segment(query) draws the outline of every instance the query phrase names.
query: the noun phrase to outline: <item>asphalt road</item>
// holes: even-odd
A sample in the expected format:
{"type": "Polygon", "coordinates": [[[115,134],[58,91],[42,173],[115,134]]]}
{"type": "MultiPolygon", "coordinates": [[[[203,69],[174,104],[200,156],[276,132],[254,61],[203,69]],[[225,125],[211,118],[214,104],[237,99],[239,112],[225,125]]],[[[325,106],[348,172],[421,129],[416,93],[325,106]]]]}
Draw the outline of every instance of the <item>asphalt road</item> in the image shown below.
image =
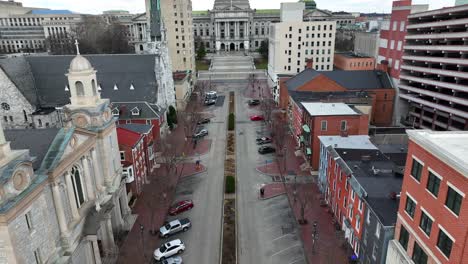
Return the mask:
{"type": "Polygon", "coordinates": [[[297,224],[295,220],[287,198],[285,195],[266,200],[258,200],[259,189],[263,184],[272,182],[272,178],[256,172],[255,167],[275,159],[273,154],[263,155],[258,154],[255,139],[267,132],[263,122],[251,122],[248,117],[255,113],[255,108],[249,108],[246,103],[248,99],[243,97],[239,89],[236,95],[237,155],[237,169],[238,187],[237,191],[238,217],[237,215],[238,225],[239,264],[254,264],[299,264],[306,263],[302,245],[297,228],[297,224]]]}
{"type": "MultiPolygon", "coordinates": [[[[207,167],[207,171],[202,174],[188,177],[181,180],[177,187],[176,196],[176,200],[191,199],[194,201],[194,208],[175,217],[168,218],[171,219],[188,217],[192,223],[192,228],[184,233],[180,233],[164,240],[164,242],[179,238],[186,244],[186,251],[181,255],[185,263],[204,264],[219,263],[221,238],[222,203],[224,166],[224,157],[226,141],[226,132],[227,126],[226,121],[228,104],[206,107],[205,111],[213,112],[215,115],[208,124],[204,125],[209,133],[208,138],[212,140],[211,149],[209,153],[201,157],[202,164],[207,167]]],[[[193,158],[198,159],[198,156],[193,158]]]]}

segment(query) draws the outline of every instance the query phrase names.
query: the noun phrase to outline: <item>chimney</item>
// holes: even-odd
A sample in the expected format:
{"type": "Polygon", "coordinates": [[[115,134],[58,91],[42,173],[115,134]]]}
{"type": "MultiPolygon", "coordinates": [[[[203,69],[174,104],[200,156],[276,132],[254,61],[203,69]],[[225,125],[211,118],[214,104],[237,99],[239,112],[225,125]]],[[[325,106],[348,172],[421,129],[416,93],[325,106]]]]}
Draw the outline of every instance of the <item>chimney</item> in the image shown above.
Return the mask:
{"type": "Polygon", "coordinates": [[[306,68],[309,69],[313,69],[313,59],[311,58],[307,59],[306,60],[306,68]]]}
{"type": "Polygon", "coordinates": [[[383,71],[389,73],[390,69],[389,66],[389,62],[387,60],[383,60],[378,64],[377,69],[378,70],[383,71]]]}

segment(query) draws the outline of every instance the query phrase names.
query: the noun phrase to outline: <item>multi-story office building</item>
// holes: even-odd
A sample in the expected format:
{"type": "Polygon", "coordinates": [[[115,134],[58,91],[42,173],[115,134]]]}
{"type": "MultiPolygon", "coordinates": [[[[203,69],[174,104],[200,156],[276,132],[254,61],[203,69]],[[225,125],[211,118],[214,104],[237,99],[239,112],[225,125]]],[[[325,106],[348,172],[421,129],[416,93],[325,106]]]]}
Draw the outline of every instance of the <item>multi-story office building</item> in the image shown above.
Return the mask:
{"type": "Polygon", "coordinates": [[[407,32],[400,77],[399,94],[403,120],[409,125],[420,128],[428,128],[434,130],[468,130],[468,78],[467,67],[468,61],[467,56],[468,52],[466,22],[468,18],[468,4],[454,7],[412,14],[408,16],[407,32]]]}
{"type": "Polygon", "coordinates": [[[308,62],[313,64],[313,70],[329,71],[333,70],[333,62],[335,42],[336,21],[304,21],[302,15],[304,11],[304,3],[282,3],[281,12],[281,22],[270,25],[269,48],[268,74],[272,81],[276,82],[279,74],[297,74],[306,68],[308,62]]]}
{"type": "Polygon", "coordinates": [[[361,54],[364,54],[372,57],[377,60],[379,48],[379,43],[380,33],[378,32],[356,32],[355,34],[354,45],[354,52],[361,54]]]}
{"type": "Polygon", "coordinates": [[[166,30],[166,37],[171,58],[173,71],[184,71],[188,70],[194,73],[195,69],[195,59],[194,40],[192,18],[192,4],[191,0],[165,0],[160,2],[160,7],[162,12],[162,16],[166,30]]]}
{"type": "MultiPolygon", "coordinates": [[[[199,37],[204,43],[206,48],[210,51],[251,50],[256,51],[260,46],[262,41],[268,41],[271,25],[280,21],[281,13],[280,9],[272,9],[264,10],[251,8],[248,0],[216,0],[213,9],[208,11],[194,11],[193,15],[194,33],[196,38],[199,37]]],[[[297,16],[306,21],[334,21],[339,24],[354,24],[355,18],[352,14],[343,12],[334,13],[324,10],[317,9],[315,1],[311,0],[300,1],[305,8],[304,12],[297,16]]]]}
{"type": "Polygon", "coordinates": [[[467,236],[468,232],[468,206],[466,198],[468,191],[468,163],[466,158],[468,154],[468,132],[448,131],[440,132],[425,130],[411,130],[407,132],[409,136],[409,146],[395,232],[395,238],[389,244],[386,264],[431,263],[445,264],[450,263],[465,263],[468,256],[467,236]]]}

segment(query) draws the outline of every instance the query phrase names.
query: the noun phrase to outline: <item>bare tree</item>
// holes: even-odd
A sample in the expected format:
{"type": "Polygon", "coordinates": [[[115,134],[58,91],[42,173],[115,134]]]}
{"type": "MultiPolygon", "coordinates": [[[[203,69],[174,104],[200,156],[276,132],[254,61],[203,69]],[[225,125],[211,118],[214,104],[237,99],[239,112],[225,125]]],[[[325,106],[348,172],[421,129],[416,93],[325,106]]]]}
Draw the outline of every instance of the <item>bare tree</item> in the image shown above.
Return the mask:
{"type": "Polygon", "coordinates": [[[186,112],[179,112],[178,117],[179,124],[183,126],[185,137],[186,144],[189,138],[192,138],[192,136],[195,131],[202,116],[200,112],[196,111],[192,111],[190,112],[184,111],[186,112]]]}
{"type": "Polygon", "coordinates": [[[280,113],[276,113],[278,114],[273,115],[272,126],[272,136],[274,140],[275,144],[278,149],[278,153],[281,155],[277,155],[280,170],[280,174],[286,173],[287,167],[287,155],[288,155],[286,147],[287,142],[288,138],[288,126],[285,116],[280,113]],[[281,170],[281,162],[283,165],[283,170],[281,170]]]}
{"type": "MultiPolygon", "coordinates": [[[[259,84],[259,80],[257,78],[255,74],[250,74],[248,78],[248,89],[250,89],[253,95],[255,92],[255,90],[257,87],[260,88],[259,84]]],[[[261,97],[261,92],[259,88],[259,95],[257,96],[261,97]]]]}
{"type": "Polygon", "coordinates": [[[299,202],[300,210],[300,216],[301,218],[297,221],[301,224],[307,224],[307,219],[305,219],[305,213],[308,207],[310,202],[306,194],[306,190],[302,190],[302,192],[297,192],[297,183],[293,183],[295,184],[294,191],[294,196],[295,201],[299,202]]]}
{"type": "Polygon", "coordinates": [[[262,102],[261,103],[261,110],[263,114],[264,118],[266,122],[270,122],[272,119],[272,115],[275,108],[275,103],[273,99],[269,98],[263,98],[262,102]]]}

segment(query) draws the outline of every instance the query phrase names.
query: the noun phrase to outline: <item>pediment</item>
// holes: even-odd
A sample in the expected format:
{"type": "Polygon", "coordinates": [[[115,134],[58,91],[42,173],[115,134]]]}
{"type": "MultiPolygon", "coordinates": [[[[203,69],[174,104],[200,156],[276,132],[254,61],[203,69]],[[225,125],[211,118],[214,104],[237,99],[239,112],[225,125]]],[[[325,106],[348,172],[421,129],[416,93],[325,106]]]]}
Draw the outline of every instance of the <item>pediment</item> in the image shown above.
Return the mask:
{"type": "Polygon", "coordinates": [[[332,15],[330,13],[316,9],[306,13],[305,16],[308,17],[331,17],[332,15]]]}

